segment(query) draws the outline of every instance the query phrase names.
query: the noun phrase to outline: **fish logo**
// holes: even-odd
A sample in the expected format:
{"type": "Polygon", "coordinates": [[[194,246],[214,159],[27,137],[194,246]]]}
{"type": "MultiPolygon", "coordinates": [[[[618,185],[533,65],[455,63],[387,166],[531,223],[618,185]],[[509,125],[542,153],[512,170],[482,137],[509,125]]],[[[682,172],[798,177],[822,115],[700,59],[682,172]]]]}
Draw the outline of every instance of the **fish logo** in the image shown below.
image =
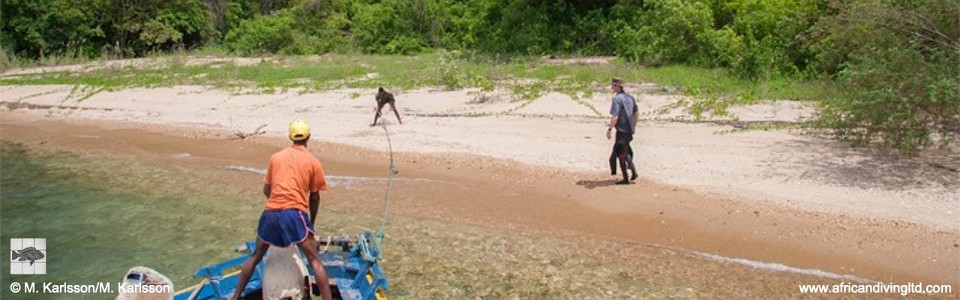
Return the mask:
{"type": "Polygon", "coordinates": [[[11,250],[11,260],[20,261],[30,261],[30,265],[32,266],[36,260],[44,259],[45,255],[34,247],[28,247],[18,251],[14,250],[11,250]]]}

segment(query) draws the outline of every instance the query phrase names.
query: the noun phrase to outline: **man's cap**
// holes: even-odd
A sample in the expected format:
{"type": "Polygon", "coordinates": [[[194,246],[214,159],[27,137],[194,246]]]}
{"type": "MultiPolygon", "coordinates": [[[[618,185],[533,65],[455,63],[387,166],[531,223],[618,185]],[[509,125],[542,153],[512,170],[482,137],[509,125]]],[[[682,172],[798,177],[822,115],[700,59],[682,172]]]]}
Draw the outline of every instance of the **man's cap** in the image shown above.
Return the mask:
{"type": "Polygon", "coordinates": [[[308,124],[304,121],[299,119],[296,119],[290,123],[289,128],[289,138],[293,141],[301,141],[307,139],[310,135],[310,128],[308,124]]]}
{"type": "Polygon", "coordinates": [[[625,82],[622,79],[618,78],[613,78],[611,82],[611,84],[622,84],[625,82]]]}

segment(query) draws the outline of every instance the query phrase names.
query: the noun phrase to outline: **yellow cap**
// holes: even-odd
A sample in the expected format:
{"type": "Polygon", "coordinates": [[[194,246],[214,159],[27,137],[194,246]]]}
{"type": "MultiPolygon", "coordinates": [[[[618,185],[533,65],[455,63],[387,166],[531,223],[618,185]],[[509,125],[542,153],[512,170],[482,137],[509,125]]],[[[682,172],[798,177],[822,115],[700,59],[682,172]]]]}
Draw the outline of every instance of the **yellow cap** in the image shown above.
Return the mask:
{"type": "Polygon", "coordinates": [[[290,123],[289,128],[289,138],[293,141],[301,141],[307,139],[310,135],[310,128],[308,124],[302,120],[296,119],[290,123]]]}

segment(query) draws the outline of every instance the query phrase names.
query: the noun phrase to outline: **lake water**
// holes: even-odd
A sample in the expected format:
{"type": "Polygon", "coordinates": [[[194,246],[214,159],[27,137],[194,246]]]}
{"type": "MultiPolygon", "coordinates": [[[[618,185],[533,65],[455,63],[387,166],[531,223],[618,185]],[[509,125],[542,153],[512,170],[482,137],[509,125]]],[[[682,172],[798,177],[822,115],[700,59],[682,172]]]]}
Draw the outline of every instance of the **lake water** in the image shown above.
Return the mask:
{"type": "MultiPolygon", "coordinates": [[[[32,153],[21,145],[3,142],[0,152],[0,170],[2,177],[0,188],[0,235],[3,249],[10,249],[10,238],[45,238],[47,242],[46,275],[6,277],[10,280],[28,279],[38,282],[66,282],[72,284],[90,284],[98,282],[118,282],[129,268],[138,265],[148,266],[168,275],[180,288],[193,281],[190,277],[198,267],[234,255],[229,250],[251,236],[259,205],[251,203],[245,207],[230,199],[238,194],[205,186],[201,178],[193,178],[173,170],[126,161],[97,160],[65,152],[47,153],[32,153]]],[[[1,271],[8,275],[9,264],[4,264],[1,271]]],[[[84,297],[103,300],[107,295],[84,297]]],[[[74,295],[65,298],[78,298],[74,295]]]]}

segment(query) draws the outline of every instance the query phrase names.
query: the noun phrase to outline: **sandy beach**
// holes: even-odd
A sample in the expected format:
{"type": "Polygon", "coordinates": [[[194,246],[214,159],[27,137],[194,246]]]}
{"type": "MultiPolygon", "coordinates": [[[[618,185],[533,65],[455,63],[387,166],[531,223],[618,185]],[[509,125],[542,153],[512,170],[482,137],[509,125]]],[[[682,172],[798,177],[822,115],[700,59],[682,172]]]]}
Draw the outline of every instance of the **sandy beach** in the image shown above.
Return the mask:
{"type": "MultiPolygon", "coordinates": [[[[702,122],[685,121],[679,108],[662,110],[683,97],[664,93],[650,84],[630,84],[625,89],[637,95],[643,119],[633,143],[641,178],[631,186],[616,186],[606,166],[611,144],[604,136],[611,93],[599,93],[578,101],[561,94],[547,94],[532,101],[512,99],[506,92],[495,91],[422,89],[395,92],[403,123],[399,124],[391,112],[383,110],[401,178],[440,180],[457,184],[434,189],[414,184],[399,186],[392,214],[564,235],[581,235],[685,249],[694,252],[809,269],[879,281],[960,284],[960,156],[956,150],[935,150],[916,158],[896,160],[867,149],[853,149],[842,143],[788,130],[752,130],[724,134],[742,122],[793,122],[812,115],[815,111],[801,102],[777,101],[733,109],[736,119],[712,119],[702,122]]],[[[82,100],[71,93],[73,86],[0,86],[0,139],[36,145],[38,132],[45,147],[102,155],[116,143],[127,145],[121,153],[152,160],[178,162],[174,154],[188,152],[194,157],[241,162],[250,166],[261,166],[271,151],[283,146],[287,122],[301,117],[313,126],[314,153],[341,173],[374,175],[386,168],[387,140],[383,126],[372,126],[375,90],[336,90],[317,93],[234,94],[201,85],[104,91],[82,100]],[[264,131],[242,139],[238,136],[260,129],[264,131]],[[122,139],[129,132],[147,132],[152,135],[135,135],[122,139]],[[93,132],[105,139],[80,138],[93,132]]],[[[324,204],[349,209],[371,204],[362,200],[324,204]]]]}

